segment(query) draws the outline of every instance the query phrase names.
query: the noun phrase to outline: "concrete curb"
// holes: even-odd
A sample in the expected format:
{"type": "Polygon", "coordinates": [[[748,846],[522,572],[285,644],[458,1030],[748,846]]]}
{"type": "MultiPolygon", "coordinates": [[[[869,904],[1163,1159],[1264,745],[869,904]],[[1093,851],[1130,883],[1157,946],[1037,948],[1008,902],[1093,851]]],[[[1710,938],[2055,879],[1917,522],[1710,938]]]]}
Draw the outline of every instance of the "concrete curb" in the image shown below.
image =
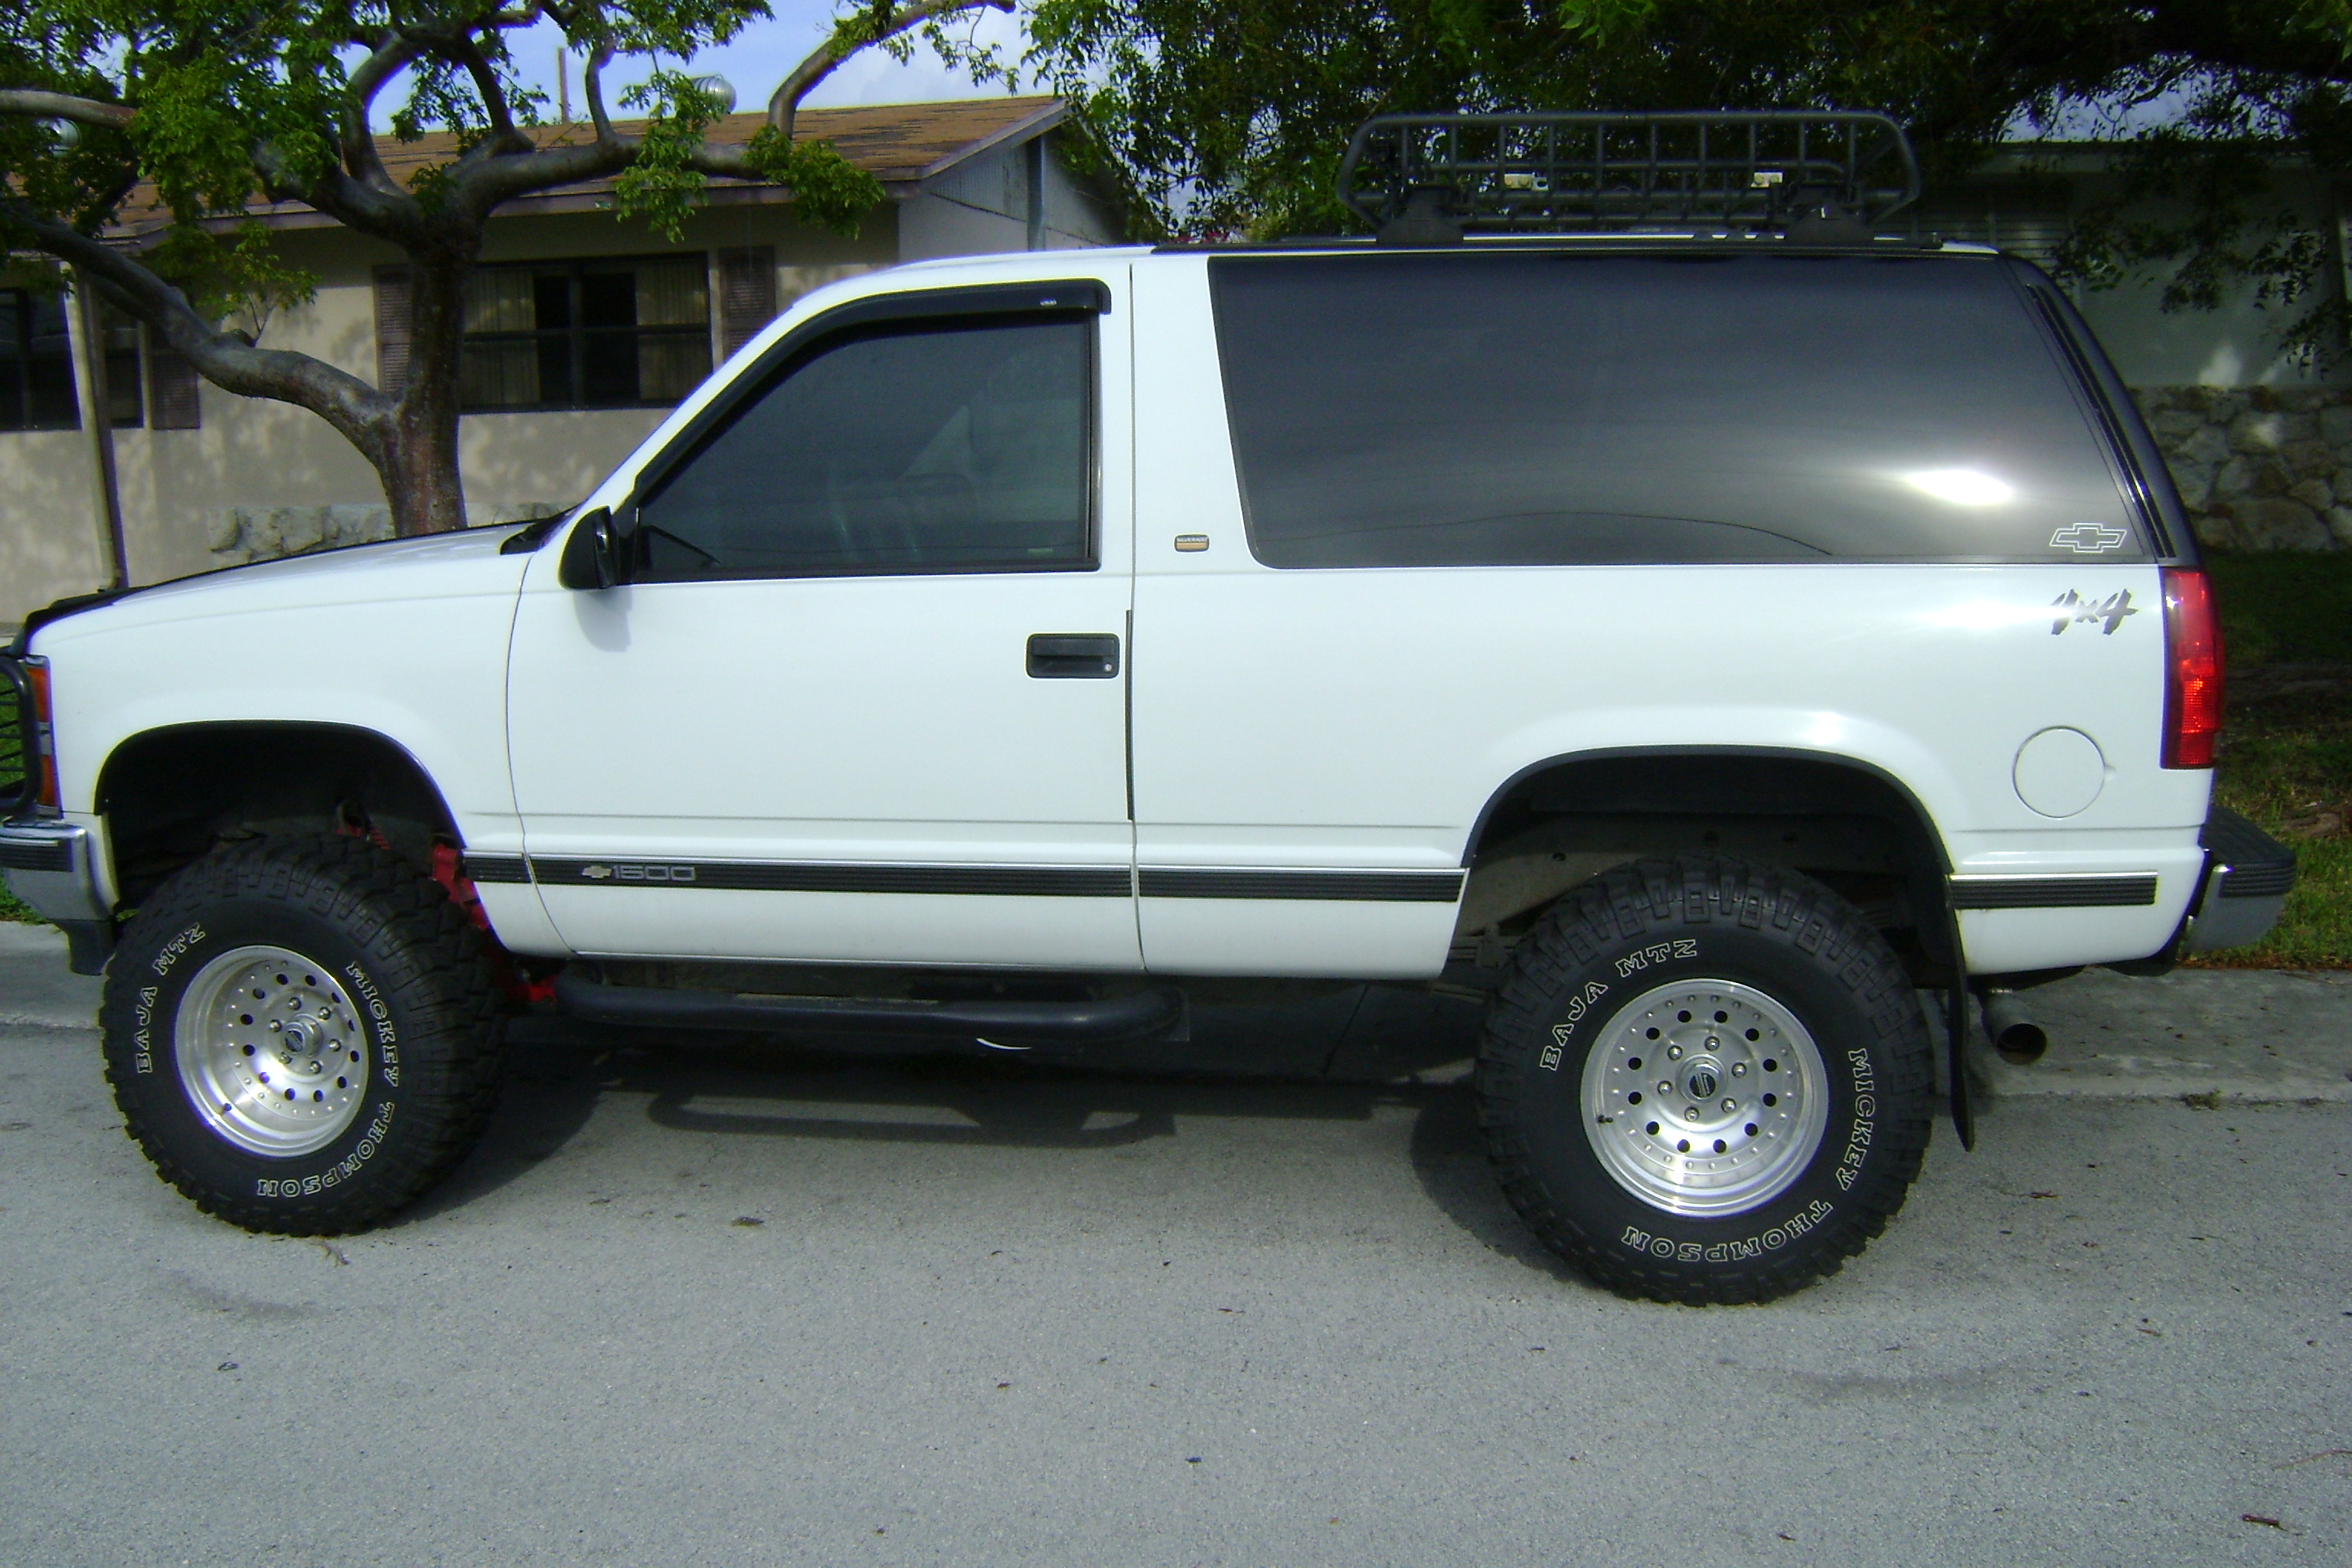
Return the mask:
{"type": "Polygon", "coordinates": [[[0,1027],[28,1027],[94,1030],[101,984],[100,978],[75,975],[67,968],[65,935],[52,927],[0,922],[0,1027]]]}
{"type": "Polygon", "coordinates": [[[1970,1053],[1971,1078],[1996,1099],[2181,1100],[2196,1105],[2352,1102],[2352,972],[2183,970],[2158,978],[2134,978],[2095,970],[2021,995],[2052,1038],[2048,1054],[2029,1068],[2005,1063],[1978,1034],[1970,1053]]]}

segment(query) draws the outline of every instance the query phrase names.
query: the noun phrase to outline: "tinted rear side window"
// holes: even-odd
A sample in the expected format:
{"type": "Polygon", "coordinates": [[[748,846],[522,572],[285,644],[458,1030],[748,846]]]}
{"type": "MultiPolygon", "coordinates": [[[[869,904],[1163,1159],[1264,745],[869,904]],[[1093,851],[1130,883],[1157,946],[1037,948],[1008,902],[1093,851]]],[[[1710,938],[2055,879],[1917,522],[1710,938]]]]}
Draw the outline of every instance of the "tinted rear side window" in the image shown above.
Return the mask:
{"type": "Polygon", "coordinates": [[[2000,263],[1945,258],[1480,255],[1219,258],[1211,264],[1220,352],[1253,552],[1278,568],[1710,562],[2146,560],[2148,553],[2079,395],[2000,263]]]}

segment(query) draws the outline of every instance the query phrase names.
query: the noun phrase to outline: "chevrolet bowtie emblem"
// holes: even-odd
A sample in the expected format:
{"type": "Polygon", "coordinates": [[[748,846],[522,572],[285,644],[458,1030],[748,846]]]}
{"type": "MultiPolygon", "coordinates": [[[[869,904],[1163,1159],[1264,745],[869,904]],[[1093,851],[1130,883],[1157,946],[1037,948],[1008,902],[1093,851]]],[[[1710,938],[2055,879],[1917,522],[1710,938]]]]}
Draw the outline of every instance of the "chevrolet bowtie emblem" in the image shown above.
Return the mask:
{"type": "Polygon", "coordinates": [[[593,879],[603,879],[611,878],[614,874],[612,868],[602,864],[592,864],[582,868],[581,874],[583,878],[593,879]]]}
{"type": "Polygon", "coordinates": [[[2125,545],[2128,536],[2126,531],[2106,526],[2095,521],[2082,521],[2055,530],[2050,539],[2049,548],[2064,549],[2078,553],[2101,553],[2125,545]]]}

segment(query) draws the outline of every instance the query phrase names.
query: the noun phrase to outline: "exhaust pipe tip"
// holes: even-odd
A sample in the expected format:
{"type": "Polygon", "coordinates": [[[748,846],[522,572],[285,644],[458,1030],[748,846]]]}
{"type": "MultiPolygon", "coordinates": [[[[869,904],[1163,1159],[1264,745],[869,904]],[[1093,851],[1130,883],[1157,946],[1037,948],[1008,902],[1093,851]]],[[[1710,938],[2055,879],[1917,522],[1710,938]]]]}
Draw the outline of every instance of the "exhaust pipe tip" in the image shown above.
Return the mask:
{"type": "Polygon", "coordinates": [[[2044,1055],[2049,1044],[2047,1033],[2011,992],[1990,992],[1984,997],[1983,1018],[1984,1030],[2000,1058],[2013,1066],[2032,1066],[2044,1055]]]}

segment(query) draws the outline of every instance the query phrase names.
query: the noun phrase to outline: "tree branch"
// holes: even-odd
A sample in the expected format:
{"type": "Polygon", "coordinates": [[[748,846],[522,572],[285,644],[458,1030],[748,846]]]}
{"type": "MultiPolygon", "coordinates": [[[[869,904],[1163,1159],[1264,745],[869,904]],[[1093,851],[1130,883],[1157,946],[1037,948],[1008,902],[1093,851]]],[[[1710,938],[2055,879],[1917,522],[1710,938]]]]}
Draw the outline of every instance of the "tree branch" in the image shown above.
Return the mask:
{"type": "Polygon", "coordinates": [[[399,190],[383,165],[369,124],[369,110],[373,100],[386,83],[416,55],[415,46],[397,33],[387,30],[374,41],[370,57],[352,73],[346,93],[339,131],[343,145],[345,167],[352,177],[372,187],[392,194],[399,190]]]}
{"type": "Polygon", "coordinates": [[[598,47],[583,64],[583,89],[599,143],[616,142],[621,140],[614,129],[604,98],[601,80],[602,71],[612,57],[613,50],[609,43],[598,47]]]}
{"type": "Polygon", "coordinates": [[[0,89],[0,111],[68,120],[100,127],[127,128],[137,116],[133,107],[38,89],[0,89]]]}
{"type": "Polygon", "coordinates": [[[228,391],[289,403],[320,416],[374,461],[383,447],[382,425],[394,414],[395,401],[355,376],[320,360],[292,351],[261,349],[204,321],[182,291],[121,252],[13,201],[0,203],[0,220],[26,231],[38,248],[82,268],[132,314],[157,331],[208,380],[228,391]]]}
{"type": "Polygon", "coordinates": [[[495,141],[512,142],[519,139],[504,89],[480,48],[469,36],[458,34],[447,38],[444,47],[456,57],[473,79],[478,93],[481,96],[495,141]]]}
{"type": "Polygon", "coordinates": [[[803,59],[776,89],[769,103],[769,120],[790,142],[798,106],[803,98],[845,61],[859,50],[943,16],[987,7],[1008,13],[1014,11],[1014,0],[919,0],[897,12],[888,22],[871,29],[866,37],[844,47],[838,31],[803,59]]]}

